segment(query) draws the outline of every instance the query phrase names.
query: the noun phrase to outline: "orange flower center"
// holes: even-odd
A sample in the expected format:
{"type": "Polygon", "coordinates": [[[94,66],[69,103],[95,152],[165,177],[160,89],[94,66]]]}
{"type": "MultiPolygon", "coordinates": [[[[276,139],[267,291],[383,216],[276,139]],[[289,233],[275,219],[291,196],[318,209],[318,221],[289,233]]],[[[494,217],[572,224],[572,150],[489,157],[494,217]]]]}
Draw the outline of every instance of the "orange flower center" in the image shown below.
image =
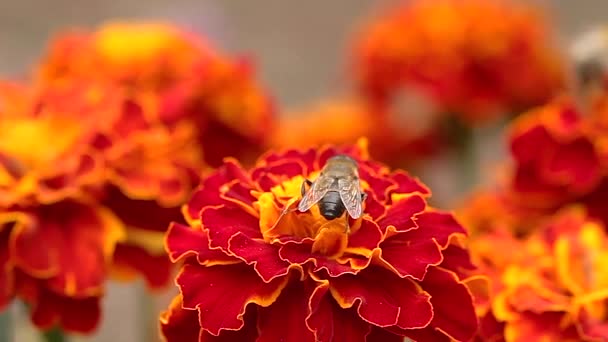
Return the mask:
{"type": "MultiPolygon", "coordinates": [[[[347,221],[348,215],[346,211],[342,216],[332,220],[325,219],[321,214],[318,205],[315,205],[307,211],[302,213],[298,211],[297,204],[301,196],[301,187],[305,177],[300,175],[284,181],[267,192],[260,194],[256,205],[260,213],[260,228],[265,240],[271,243],[282,237],[288,236],[302,239],[307,238],[314,239],[311,253],[319,253],[331,257],[340,257],[344,252],[348,244],[347,221]]],[[[349,227],[351,233],[360,227],[360,219],[349,227]]],[[[309,179],[314,181],[320,172],[316,171],[311,174],[309,179]]]]}

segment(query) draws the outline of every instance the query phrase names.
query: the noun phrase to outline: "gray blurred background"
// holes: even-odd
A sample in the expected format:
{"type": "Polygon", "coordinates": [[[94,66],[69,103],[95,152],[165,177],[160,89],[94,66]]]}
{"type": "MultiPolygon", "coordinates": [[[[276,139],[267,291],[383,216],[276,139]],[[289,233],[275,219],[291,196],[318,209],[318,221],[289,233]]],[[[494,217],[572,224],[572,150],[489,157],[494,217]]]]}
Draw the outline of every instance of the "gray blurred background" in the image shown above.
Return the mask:
{"type": "MultiPolygon", "coordinates": [[[[33,0],[0,0],[0,78],[25,78],[44,49],[49,38],[64,29],[74,27],[94,27],[110,19],[158,19],[194,29],[204,34],[218,47],[228,51],[254,57],[260,77],[275,96],[280,108],[305,105],[344,90],[346,82],[347,49],[352,35],[359,24],[379,9],[397,1],[391,0],[370,1],[358,0],[258,1],[182,0],[178,1],[156,0],[130,0],[115,2],[96,0],[81,1],[69,0],[38,1],[33,0]]],[[[165,306],[174,289],[151,302],[143,298],[140,283],[133,285],[111,284],[105,306],[105,317],[98,335],[93,338],[78,338],[73,341],[102,341],[123,342],[156,341],[156,312],[165,306]]],[[[552,1],[541,1],[551,12],[561,40],[565,43],[574,35],[602,21],[608,22],[608,0],[570,1],[566,0],[552,1]]],[[[429,164],[429,174],[420,175],[450,203],[451,196],[459,191],[448,168],[442,166],[449,165],[449,161],[437,160],[429,164]]],[[[480,168],[487,168],[504,155],[500,139],[496,139],[496,132],[491,130],[478,132],[478,152],[480,168]]],[[[15,338],[17,342],[38,341],[26,318],[21,313],[15,338]]]]}

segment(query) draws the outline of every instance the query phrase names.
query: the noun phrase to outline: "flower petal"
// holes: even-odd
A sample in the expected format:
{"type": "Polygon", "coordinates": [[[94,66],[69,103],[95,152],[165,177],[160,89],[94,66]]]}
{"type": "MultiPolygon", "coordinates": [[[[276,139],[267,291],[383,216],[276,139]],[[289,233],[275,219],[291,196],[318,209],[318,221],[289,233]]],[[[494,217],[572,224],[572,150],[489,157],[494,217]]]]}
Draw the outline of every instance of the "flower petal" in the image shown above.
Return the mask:
{"type": "Polygon", "coordinates": [[[197,310],[187,309],[182,309],[182,301],[180,296],[173,297],[173,299],[168,309],[160,314],[160,330],[166,342],[194,342],[201,341],[201,329],[199,325],[198,312],[197,310]]]}
{"type": "Polygon", "coordinates": [[[405,329],[419,328],[427,326],[433,317],[432,308],[429,295],[410,279],[398,277],[391,272],[381,268],[371,266],[356,275],[345,274],[335,278],[330,279],[330,289],[334,298],[342,308],[349,308],[355,306],[360,317],[366,321],[380,327],[396,326],[405,329]]]}
{"type": "Polygon", "coordinates": [[[166,246],[171,261],[176,262],[190,256],[195,256],[201,265],[234,263],[239,261],[237,259],[227,254],[219,249],[213,249],[209,248],[209,240],[206,232],[197,227],[193,228],[176,223],[172,223],[166,235],[166,246]]]}
{"type": "Polygon", "coordinates": [[[228,250],[240,259],[244,261],[249,265],[253,264],[255,269],[263,280],[268,282],[277,277],[287,275],[290,264],[279,257],[279,247],[267,243],[263,240],[250,238],[240,232],[230,238],[228,250]]]}
{"type": "Polygon", "coordinates": [[[397,232],[403,232],[417,227],[412,218],[417,214],[425,210],[426,204],[423,198],[417,195],[412,195],[401,198],[397,201],[387,210],[386,214],[378,223],[383,232],[386,232],[389,226],[393,227],[397,232]]]}
{"type": "Polygon", "coordinates": [[[292,264],[304,265],[308,263],[312,263],[316,267],[312,270],[316,271],[323,270],[327,271],[328,275],[332,277],[338,276],[347,273],[356,273],[360,270],[352,268],[350,264],[342,263],[337,259],[331,259],[322,254],[312,252],[313,239],[307,239],[299,242],[293,241],[286,241],[280,249],[279,252],[281,259],[285,260],[292,264]]]}
{"type": "Polygon", "coordinates": [[[8,246],[9,242],[9,238],[12,231],[8,224],[6,226],[0,221],[0,311],[2,311],[11,300],[14,292],[14,282],[13,265],[9,261],[9,250],[8,246]]]}
{"type": "Polygon", "coordinates": [[[295,342],[303,342],[310,341],[315,342],[315,338],[312,332],[307,326],[305,321],[308,313],[308,304],[311,293],[310,289],[306,289],[303,282],[297,280],[291,282],[281,293],[278,299],[270,307],[264,307],[259,309],[258,327],[260,334],[256,342],[272,342],[276,341],[295,342]]]}
{"type": "Polygon", "coordinates": [[[455,274],[437,267],[430,267],[424,279],[421,283],[422,287],[431,295],[431,302],[434,314],[430,326],[446,334],[453,339],[459,341],[469,341],[475,334],[477,330],[477,319],[471,296],[466,286],[459,282],[455,274]]]}
{"type": "Polygon", "coordinates": [[[456,220],[452,214],[435,211],[431,212],[425,212],[417,215],[415,219],[416,223],[420,228],[419,229],[422,234],[426,233],[428,238],[434,238],[443,249],[447,247],[450,237],[455,234],[466,234],[465,230],[456,220]]]}
{"type": "Polygon", "coordinates": [[[62,202],[58,204],[39,208],[37,212],[31,214],[33,221],[27,226],[21,226],[19,230],[15,232],[12,247],[15,252],[15,261],[19,268],[35,276],[55,275],[49,280],[49,286],[59,293],[63,293],[69,296],[89,296],[100,293],[115,246],[118,240],[122,239],[124,232],[122,225],[110,212],[102,208],[96,208],[73,202],[62,202]],[[46,265],[41,264],[39,258],[47,259],[46,265]]]}
{"type": "Polygon", "coordinates": [[[430,265],[437,265],[442,261],[443,257],[439,247],[434,239],[430,238],[423,228],[418,228],[401,233],[398,233],[385,239],[381,244],[381,251],[380,258],[390,269],[394,271],[401,277],[405,277],[409,276],[422,281],[430,265]]]}
{"type": "Polygon", "coordinates": [[[370,324],[362,320],[353,309],[343,309],[337,304],[329,292],[329,284],[325,283],[319,285],[314,289],[309,301],[309,315],[306,319],[307,326],[314,332],[316,341],[321,342],[365,342],[371,328],[370,324]]]}
{"type": "Polygon", "coordinates": [[[253,303],[265,307],[274,303],[287,283],[288,277],[277,278],[266,284],[253,269],[244,264],[213,266],[208,267],[195,264],[186,264],[177,278],[177,282],[183,297],[183,306],[187,309],[198,309],[200,313],[199,319],[201,327],[216,337],[223,330],[239,330],[244,326],[243,317],[247,305],[253,303]]]}
{"type": "Polygon", "coordinates": [[[222,206],[220,207],[209,207],[204,209],[201,213],[201,219],[204,229],[208,231],[208,237],[210,242],[209,247],[218,247],[225,251],[228,251],[228,245],[230,238],[240,232],[251,238],[262,238],[259,226],[259,219],[246,212],[240,208],[222,206]]]}

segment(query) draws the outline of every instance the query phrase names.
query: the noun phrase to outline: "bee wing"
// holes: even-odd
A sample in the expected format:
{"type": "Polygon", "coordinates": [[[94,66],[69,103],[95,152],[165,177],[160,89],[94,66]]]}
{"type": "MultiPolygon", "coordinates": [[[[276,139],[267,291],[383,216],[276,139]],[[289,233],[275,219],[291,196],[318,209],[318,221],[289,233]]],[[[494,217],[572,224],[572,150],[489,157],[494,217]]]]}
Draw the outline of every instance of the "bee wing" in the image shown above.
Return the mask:
{"type": "Polygon", "coordinates": [[[362,204],[361,191],[358,180],[350,178],[352,179],[339,179],[338,183],[339,187],[339,191],[340,197],[346,209],[351,217],[355,219],[359,218],[362,214],[362,204]]]}
{"type": "Polygon", "coordinates": [[[298,211],[303,212],[309,210],[312,206],[321,200],[331,187],[333,181],[331,178],[319,176],[313,183],[310,189],[305,194],[300,202],[298,206],[298,211]]]}

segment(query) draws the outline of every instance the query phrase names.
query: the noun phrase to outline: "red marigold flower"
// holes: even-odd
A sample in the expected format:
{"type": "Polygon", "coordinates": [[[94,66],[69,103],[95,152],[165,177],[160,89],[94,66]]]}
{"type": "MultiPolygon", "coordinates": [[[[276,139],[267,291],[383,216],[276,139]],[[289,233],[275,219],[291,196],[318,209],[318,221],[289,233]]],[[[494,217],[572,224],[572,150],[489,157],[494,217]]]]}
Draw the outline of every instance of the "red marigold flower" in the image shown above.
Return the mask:
{"type": "Polygon", "coordinates": [[[455,113],[467,122],[485,121],[505,112],[516,111],[543,103],[564,86],[565,76],[557,48],[551,46],[551,35],[543,17],[534,9],[526,5],[502,1],[473,0],[461,1],[450,0],[430,1],[407,1],[403,6],[393,9],[364,28],[357,41],[354,54],[355,73],[362,92],[376,102],[390,106],[404,93],[411,89],[429,94],[447,113],[455,113]]]}
{"type": "Polygon", "coordinates": [[[196,128],[195,132],[204,152],[204,158],[211,165],[219,165],[223,157],[229,155],[249,159],[257,157],[273,118],[273,108],[269,97],[258,83],[248,62],[223,55],[214,50],[198,36],[169,25],[157,23],[123,23],[117,22],[104,25],[94,32],[66,34],[53,41],[46,57],[41,63],[39,79],[43,82],[53,82],[73,78],[89,80],[124,88],[130,93],[146,97],[165,125],[172,126],[188,122],[196,128]]]}
{"type": "Polygon", "coordinates": [[[573,203],[582,203],[586,205],[591,215],[602,219],[604,223],[608,223],[605,207],[608,185],[605,175],[608,163],[605,134],[607,126],[601,123],[608,115],[608,107],[599,100],[593,103],[588,114],[582,114],[571,98],[561,97],[546,105],[531,111],[514,122],[510,131],[510,140],[511,152],[516,162],[509,186],[510,188],[508,195],[516,205],[541,215],[550,213],[563,206],[573,203]]]}
{"type": "Polygon", "coordinates": [[[451,214],[431,208],[425,200],[431,194],[423,184],[402,171],[390,172],[388,168],[369,159],[363,142],[352,148],[323,148],[319,150],[289,150],[263,155],[252,170],[245,170],[235,160],[227,159],[221,167],[204,178],[183,211],[190,225],[172,224],[166,236],[166,246],[172,260],[185,262],[176,280],[181,293],[161,317],[161,329],[167,341],[195,341],[201,339],[224,339],[244,341],[265,340],[329,341],[339,338],[345,341],[397,341],[406,336],[419,341],[455,340],[468,341],[475,333],[477,325],[472,298],[462,273],[472,268],[467,252],[457,240],[465,232],[451,214]],[[346,154],[357,160],[362,187],[367,195],[362,218],[349,220],[350,233],[345,233],[346,221],[342,218],[327,221],[316,206],[305,212],[290,210],[299,202],[301,186],[306,178],[315,179],[328,159],[337,154],[346,154]]]}
{"type": "Polygon", "coordinates": [[[518,239],[504,231],[494,231],[475,238],[469,249],[481,267],[493,280],[491,309],[481,321],[480,335],[484,341],[493,336],[493,340],[518,341],[538,340],[573,341],[595,341],[607,338],[606,329],[608,318],[604,309],[608,298],[608,279],[603,275],[608,254],[608,241],[604,228],[600,223],[589,218],[581,206],[564,209],[554,216],[546,218],[527,238],[518,239]]]}
{"type": "Polygon", "coordinates": [[[92,113],[104,111],[107,100],[95,87],[72,87],[48,89],[25,89],[11,86],[12,92],[5,92],[0,99],[0,178],[0,284],[0,307],[4,306],[16,294],[33,307],[32,320],[43,329],[58,325],[69,331],[91,332],[99,321],[98,309],[108,268],[116,243],[125,237],[123,226],[111,212],[98,204],[93,194],[104,181],[104,160],[93,147],[98,122],[92,113]]]}
{"type": "Polygon", "coordinates": [[[311,107],[287,113],[278,119],[277,127],[273,132],[271,144],[276,147],[291,147],[302,148],[312,146],[322,146],[328,144],[336,145],[351,144],[361,137],[367,137],[370,141],[371,155],[392,165],[410,164],[422,158],[436,154],[442,142],[437,125],[431,122],[426,123],[413,117],[412,113],[398,113],[394,111],[389,112],[380,108],[375,108],[360,99],[343,99],[323,102],[311,107]]]}

